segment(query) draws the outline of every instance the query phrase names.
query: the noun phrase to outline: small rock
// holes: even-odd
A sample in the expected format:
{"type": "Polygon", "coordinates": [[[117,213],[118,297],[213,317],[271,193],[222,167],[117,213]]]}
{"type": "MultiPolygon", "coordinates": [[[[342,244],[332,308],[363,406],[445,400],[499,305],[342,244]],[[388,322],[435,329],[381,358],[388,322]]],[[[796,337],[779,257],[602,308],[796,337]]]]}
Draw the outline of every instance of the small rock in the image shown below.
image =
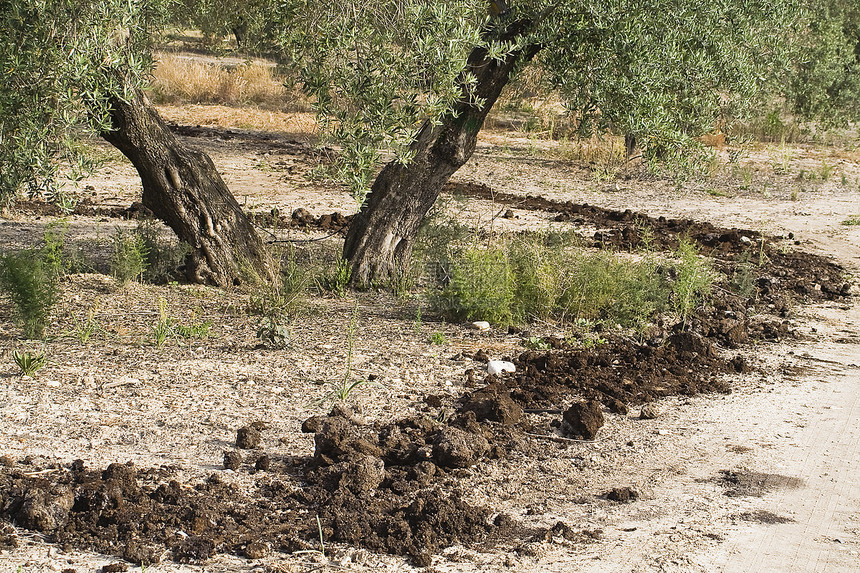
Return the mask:
{"type": "Polygon", "coordinates": [[[658,418],[661,414],[660,410],[653,404],[648,403],[642,406],[640,410],[640,419],[654,419],[658,418]]]}
{"type": "Polygon", "coordinates": [[[241,453],[234,451],[225,451],[224,456],[223,465],[225,469],[233,470],[237,470],[241,466],[242,462],[242,457],[241,453]]]}
{"type": "Polygon", "coordinates": [[[262,471],[269,471],[271,464],[271,460],[269,456],[265,454],[256,459],[255,466],[256,469],[262,471]]]}
{"type": "Polygon", "coordinates": [[[515,365],[511,362],[498,360],[492,360],[488,362],[487,370],[489,375],[497,376],[505,372],[508,372],[512,373],[516,371],[515,365]]]}
{"type": "Polygon", "coordinates": [[[476,330],[481,331],[486,331],[490,330],[490,324],[485,321],[476,321],[471,323],[471,327],[476,330]]]}
{"type": "Polygon", "coordinates": [[[473,355],[473,360],[480,362],[489,362],[489,357],[485,349],[480,349],[473,355]]]}
{"type": "Polygon", "coordinates": [[[116,562],[103,566],[101,570],[103,573],[122,573],[128,571],[128,565],[123,562],[116,562]]]}
{"type": "Polygon", "coordinates": [[[237,430],[236,447],[242,449],[256,449],[260,444],[262,436],[259,430],[250,426],[245,426],[237,430]]]}

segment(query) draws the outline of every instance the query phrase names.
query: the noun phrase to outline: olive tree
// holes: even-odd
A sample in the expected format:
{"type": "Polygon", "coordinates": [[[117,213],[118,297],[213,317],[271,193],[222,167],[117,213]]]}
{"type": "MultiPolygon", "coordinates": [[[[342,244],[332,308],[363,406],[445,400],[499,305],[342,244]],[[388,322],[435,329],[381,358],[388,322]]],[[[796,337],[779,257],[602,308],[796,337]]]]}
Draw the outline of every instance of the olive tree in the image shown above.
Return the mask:
{"type": "Polygon", "coordinates": [[[698,135],[714,127],[716,119],[741,115],[756,100],[767,78],[787,66],[786,58],[800,13],[790,0],[755,0],[748,2],[685,0],[472,0],[371,0],[336,4],[320,0],[290,0],[281,4],[278,15],[285,60],[292,65],[315,104],[322,126],[342,147],[339,174],[350,183],[362,205],[349,230],[342,254],[352,264],[354,284],[364,286],[393,277],[408,264],[419,225],[447,180],[474,153],[479,129],[504,88],[528,64],[545,68],[553,87],[585,130],[611,127],[639,141],[648,157],[683,154],[698,135]],[[377,175],[378,163],[388,161],[377,175]]]}
{"type": "Polygon", "coordinates": [[[95,132],[120,150],[133,163],[142,180],[144,204],[192,248],[185,264],[189,280],[227,286],[251,274],[265,279],[273,275],[261,240],[207,155],[178,141],[140,90],[151,68],[150,41],[163,22],[167,3],[156,0],[0,0],[0,95],[0,199],[8,200],[23,187],[51,190],[58,187],[57,174],[64,169],[75,178],[87,165],[74,142],[83,130],[95,132]]]}

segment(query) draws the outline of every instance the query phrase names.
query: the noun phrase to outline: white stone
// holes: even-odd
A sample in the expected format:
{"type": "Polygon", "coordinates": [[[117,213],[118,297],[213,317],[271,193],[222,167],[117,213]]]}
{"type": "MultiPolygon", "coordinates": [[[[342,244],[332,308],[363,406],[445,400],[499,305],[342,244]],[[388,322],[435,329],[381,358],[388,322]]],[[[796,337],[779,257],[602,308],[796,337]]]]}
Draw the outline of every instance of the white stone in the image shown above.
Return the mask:
{"type": "Polygon", "coordinates": [[[487,331],[490,329],[490,325],[488,322],[484,321],[476,321],[471,324],[472,328],[473,328],[480,331],[487,331]]]}
{"type": "Polygon", "coordinates": [[[511,362],[498,360],[492,360],[488,362],[487,370],[489,375],[498,375],[505,372],[509,372],[512,373],[516,371],[515,365],[511,362]]]}

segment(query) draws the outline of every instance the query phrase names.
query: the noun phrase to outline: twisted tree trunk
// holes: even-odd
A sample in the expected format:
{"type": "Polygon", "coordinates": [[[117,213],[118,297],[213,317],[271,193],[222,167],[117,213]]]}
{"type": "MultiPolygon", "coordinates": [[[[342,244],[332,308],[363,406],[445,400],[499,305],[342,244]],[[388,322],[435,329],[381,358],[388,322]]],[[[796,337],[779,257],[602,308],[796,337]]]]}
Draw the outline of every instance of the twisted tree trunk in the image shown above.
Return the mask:
{"type": "MultiPolygon", "coordinates": [[[[474,93],[486,102],[479,108],[464,100],[436,126],[426,122],[411,146],[415,158],[406,166],[393,161],[386,165],[375,180],[367,200],[351,223],[344,245],[343,256],[352,265],[352,284],[359,287],[366,287],[393,279],[407,268],[420,224],[437,198],[443,186],[456,171],[469,160],[475,150],[477,137],[486,117],[517,65],[534,57],[541,46],[533,45],[508,55],[504,60],[491,59],[484,48],[474,48],[467,61],[466,70],[478,78],[474,93]]],[[[499,35],[502,40],[512,39],[524,33],[531,23],[517,20],[499,35]]]]}
{"type": "Polygon", "coordinates": [[[274,276],[265,248],[249,219],[230,192],[208,155],[198,150],[184,146],[177,140],[154,108],[147,103],[142,95],[138,93],[128,101],[113,97],[111,104],[111,118],[113,130],[102,133],[102,137],[122,152],[133,164],[141,177],[143,188],[142,203],[170,227],[192,250],[186,260],[186,276],[192,282],[224,286],[238,284],[246,279],[271,280],[274,276]]]}

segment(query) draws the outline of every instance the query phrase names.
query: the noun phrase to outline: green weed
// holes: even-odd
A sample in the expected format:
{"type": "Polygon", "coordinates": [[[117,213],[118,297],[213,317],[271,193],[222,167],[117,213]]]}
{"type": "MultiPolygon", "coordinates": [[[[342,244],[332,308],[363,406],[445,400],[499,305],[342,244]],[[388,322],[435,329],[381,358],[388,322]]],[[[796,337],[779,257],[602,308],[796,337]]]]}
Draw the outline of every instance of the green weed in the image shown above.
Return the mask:
{"type": "Polygon", "coordinates": [[[327,383],[330,389],[325,395],[312,403],[311,406],[316,406],[326,403],[347,402],[352,396],[354,391],[359,388],[366,385],[380,386],[378,383],[365,379],[352,379],[353,369],[352,363],[354,351],[355,336],[358,328],[358,306],[357,302],[353,309],[347,333],[347,348],[345,368],[343,377],[327,383]]]}
{"type": "Polygon", "coordinates": [[[686,239],[682,239],[675,254],[679,261],[676,267],[676,277],[674,287],[674,305],[677,312],[681,316],[683,326],[686,327],[692,314],[704,301],[709,294],[713,283],[715,274],[709,263],[699,257],[697,248],[692,242],[686,239]]]}
{"type": "Polygon", "coordinates": [[[352,278],[352,267],[348,260],[340,259],[335,263],[335,268],[321,278],[320,283],[322,289],[333,293],[342,298],[345,297],[347,288],[352,278]]]}
{"type": "Polygon", "coordinates": [[[0,256],[0,287],[10,299],[14,307],[18,324],[23,329],[25,337],[31,339],[42,338],[49,322],[50,313],[58,298],[58,269],[54,261],[46,261],[44,252],[32,248],[0,256]]]}
{"type": "Polygon", "coordinates": [[[547,341],[540,337],[536,337],[532,336],[525,340],[523,344],[527,348],[535,350],[550,350],[552,347],[547,341]]]}
{"type": "Polygon", "coordinates": [[[70,333],[82,343],[87,343],[93,335],[99,332],[105,333],[95,316],[96,307],[91,307],[87,313],[86,318],[82,320],[77,317],[77,315],[73,315],[73,319],[75,323],[75,328],[70,333]]]}
{"type": "Polygon", "coordinates": [[[113,253],[110,263],[111,274],[122,284],[141,278],[147,268],[148,249],[144,240],[140,235],[132,232],[127,232],[117,229],[112,238],[113,246],[113,253]]]}
{"type": "Polygon", "coordinates": [[[172,320],[167,313],[167,301],[163,298],[159,298],[159,316],[157,321],[152,330],[152,337],[157,347],[160,347],[170,339],[173,335],[172,320]]]}
{"type": "Polygon", "coordinates": [[[430,344],[439,345],[444,345],[448,343],[448,340],[443,333],[437,331],[430,334],[428,341],[430,344]]]}
{"type": "Polygon", "coordinates": [[[860,215],[850,215],[849,217],[841,222],[841,225],[846,226],[855,226],[860,225],[860,215]]]}
{"type": "Polygon", "coordinates": [[[176,278],[177,270],[182,264],[190,251],[190,247],[187,243],[181,242],[177,243],[173,242],[160,233],[160,225],[156,220],[146,219],[139,222],[134,234],[137,238],[143,254],[143,269],[139,275],[144,281],[155,284],[165,284],[176,278]]]}
{"type": "Polygon", "coordinates": [[[755,296],[757,291],[755,283],[756,277],[754,270],[755,266],[751,260],[750,250],[746,250],[739,258],[736,264],[730,284],[732,290],[738,294],[742,299],[747,300],[755,296]]]}
{"type": "Polygon", "coordinates": [[[283,318],[271,316],[264,316],[259,320],[256,334],[257,338],[265,345],[277,349],[283,349],[289,346],[291,339],[290,327],[283,323],[283,318]]]}
{"type": "Polygon", "coordinates": [[[196,339],[200,340],[209,338],[213,324],[213,320],[205,320],[205,321],[193,323],[189,325],[175,324],[172,326],[172,330],[175,335],[181,338],[190,339],[196,339]]]}
{"type": "Polygon", "coordinates": [[[16,364],[24,376],[33,376],[47,364],[47,360],[45,354],[41,352],[20,351],[16,350],[13,353],[13,358],[16,364]]]}

